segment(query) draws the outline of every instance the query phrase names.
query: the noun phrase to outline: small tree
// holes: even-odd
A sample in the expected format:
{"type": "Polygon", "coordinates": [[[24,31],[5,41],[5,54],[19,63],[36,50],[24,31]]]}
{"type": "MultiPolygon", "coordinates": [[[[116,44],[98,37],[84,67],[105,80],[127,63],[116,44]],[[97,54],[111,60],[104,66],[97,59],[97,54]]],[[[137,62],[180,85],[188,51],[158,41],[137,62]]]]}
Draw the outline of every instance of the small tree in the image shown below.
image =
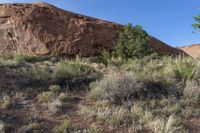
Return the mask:
{"type": "Polygon", "coordinates": [[[194,18],[196,22],[196,23],[192,25],[192,26],[200,32],[200,15],[196,16],[194,18]]]}
{"type": "Polygon", "coordinates": [[[111,61],[111,56],[109,52],[107,50],[103,49],[100,54],[99,58],[101,62],[107,66],[109,62],[110,59],[111,61]]]}
{"type": "Polygon", "coordinates": [[[143,29],[141,26],[137,25],[133,27],[132,24],[129,24],[123,28],[119,35],[119,38],[117,42],[117,46],[115,48],[113,52],[113,56],[115,57],[119,57],[123,59],[137,58],[141,58],[144,56],[148,55],[152,53],[152,49],[148,48],[147,47],[148,35],[143,29]]]}

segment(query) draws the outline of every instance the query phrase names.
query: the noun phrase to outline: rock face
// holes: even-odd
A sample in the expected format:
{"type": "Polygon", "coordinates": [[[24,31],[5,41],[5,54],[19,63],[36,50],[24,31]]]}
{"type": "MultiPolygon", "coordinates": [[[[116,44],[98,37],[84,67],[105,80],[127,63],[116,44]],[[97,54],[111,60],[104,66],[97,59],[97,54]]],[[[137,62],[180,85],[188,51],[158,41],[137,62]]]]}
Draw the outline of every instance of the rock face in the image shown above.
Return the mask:
{"type": "Polygon", "coordinates": [[[169,55],[178,56],[188,56],[188,54],[183,51],[183,50],[169,46],[169,45],[159,40],[154,37],[150,37],[149,43],[150,47],[154,48],[156,51],[156,52],[160,53],[164,53],[169,55]]]}
{"type": "Polygon", "coordinates": [[[200,57],[200,44],[195,44],[191,45],[182,47],[179,48],[182,50],[192,57],[195,58],[200,57]]]}
{"type": "MultiPolygon", "coordinates": [[[[98,54],[102,49],[106,49],[111,50],[114,48],[119,31],[122,26],[118,24],[77,14],[57,8],[51,5],[44,3],[35,3],[31,4],[0,4],[0,52],[9,51],[15,53],[19,53],[33,55],[59,55],[74,56],[78,54],[82,56],[89,56],[98,54]]],[[[175,48],[171,47],[164,43],[152,37],[149,43],[159,52],[163,52],[175,55],[184,53],[182,51],[175,48]]]]}

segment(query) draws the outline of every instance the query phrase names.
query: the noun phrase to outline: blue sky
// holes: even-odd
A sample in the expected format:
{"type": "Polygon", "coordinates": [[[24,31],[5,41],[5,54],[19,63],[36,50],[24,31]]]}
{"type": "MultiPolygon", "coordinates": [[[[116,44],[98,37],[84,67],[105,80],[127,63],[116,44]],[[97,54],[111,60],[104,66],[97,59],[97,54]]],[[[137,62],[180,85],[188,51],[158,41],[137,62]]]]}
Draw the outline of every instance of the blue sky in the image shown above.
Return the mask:
{"type": "MultiPolygon", "coordinates": [[[[55,5],[61,8],[78,13],[103,19],[123,24],[129,23],[142,25],[145,30],[150,34],[167,43],[173,46],[179,46],[191,44],[196,43],[200,43],[200,33],[195,33],[197,34],[192,33],[194,30],[191,24],[194,23],[193,16],[200,14],[200,0],[42,0],[55,5]]],[[[0,3],[7,2],[35,2],[35,0],[0,0],[0,3]]]]}

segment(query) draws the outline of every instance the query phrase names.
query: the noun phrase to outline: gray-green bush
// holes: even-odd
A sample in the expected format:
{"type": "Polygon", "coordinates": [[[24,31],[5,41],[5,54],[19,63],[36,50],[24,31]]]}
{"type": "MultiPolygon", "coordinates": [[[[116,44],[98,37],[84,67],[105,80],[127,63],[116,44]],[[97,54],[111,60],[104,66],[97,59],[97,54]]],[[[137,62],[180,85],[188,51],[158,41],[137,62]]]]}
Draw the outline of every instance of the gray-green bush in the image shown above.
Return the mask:
{"type": "Polygon", "coordinates": [[[18,54],[14,56],[14,60],[15,60],[20,63],[23,62],[35,62],[37,59],[37,57],[33,56],[26,55],[18,54]]]}
{"type": "Polygon", "coordinates": [[[56,69],[55,74],[55,78],[60,79],[72,79],[79,76],[87,75],[95,71],[91,68],[87,66],[82,65],[74,62],[72,62],[68,60],[64,60],[64,61],[59,62],[56,69]]]}
{"type": "Polygon", "coordinates": [[[115,103],[119,103],[123,101],[126,101],[134,99],[157,98],[159,98],[166,97],[168,94],[168,92],[161,83],[157,82],[143,81],[138,79],[137,77],[130,73],[122,73],[120,74],[112,73],[96,83],[95,88],[96,89],[92,89],[90,96],[99,99],[108,100],[115,103]]]}

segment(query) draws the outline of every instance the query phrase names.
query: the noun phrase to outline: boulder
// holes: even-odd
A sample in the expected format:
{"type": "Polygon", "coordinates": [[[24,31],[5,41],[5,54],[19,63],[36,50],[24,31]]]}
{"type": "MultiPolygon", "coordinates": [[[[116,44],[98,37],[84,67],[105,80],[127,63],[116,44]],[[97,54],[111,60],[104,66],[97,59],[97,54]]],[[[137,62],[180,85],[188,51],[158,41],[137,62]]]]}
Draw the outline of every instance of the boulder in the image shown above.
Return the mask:
{"type": "MultiPolygon", "coordinates": [[[[23,54],[39,56],[44,55],[63,55],[69,57],[77,55],[84,56],[91,56],[96,55],[100,53],[102,49],[112,50],[116,44],[117,37],[122,25],[115,23],[86,16],[74,13],[60,9],[52,5],[45,3],[35,3],[31,4],[0,4],[0,53],[7,52],[18,53],[23,54]]],[[[151,37],[150,41],[150,45],[155,48],[159,52],[164,52],[175,55],[182,54],[182,51],[172,47],[164,43],[153,37],[151,37]]]]}

